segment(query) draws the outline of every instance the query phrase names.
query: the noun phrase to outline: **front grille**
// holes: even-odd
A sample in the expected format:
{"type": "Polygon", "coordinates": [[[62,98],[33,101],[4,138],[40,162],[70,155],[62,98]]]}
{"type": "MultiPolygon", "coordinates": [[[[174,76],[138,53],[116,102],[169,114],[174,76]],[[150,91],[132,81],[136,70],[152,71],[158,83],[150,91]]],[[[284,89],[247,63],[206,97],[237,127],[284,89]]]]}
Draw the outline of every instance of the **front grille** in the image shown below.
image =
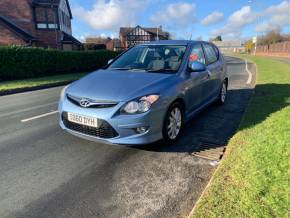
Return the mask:
{"type": "MultiPolygon", "coordinates": [[[[108,108],[116,106],[118,104],[117,102],[103,101],[97,101],[89,100],[91,101],[91,105],[87,107],[92,108],[108,108]]],[[[81,98],[69,95],[68,93],[67,95],[67,99],[72,103],[78,106],[82,106],[80,104],[81,98]]]]}
{"type": "Polygon", "coordinates": [[[100,120],[99,118],[99,121],[101,124],[98,128],[87,126],[71,122],[67,119],[67,113],[65,112],[63,113],[62,114],[62,120],[66,128],[88,135],[96,137],[110,139],[108,138],[113,138],[118,136],[118,134],[112,126],[104,120],[100,120]]]}

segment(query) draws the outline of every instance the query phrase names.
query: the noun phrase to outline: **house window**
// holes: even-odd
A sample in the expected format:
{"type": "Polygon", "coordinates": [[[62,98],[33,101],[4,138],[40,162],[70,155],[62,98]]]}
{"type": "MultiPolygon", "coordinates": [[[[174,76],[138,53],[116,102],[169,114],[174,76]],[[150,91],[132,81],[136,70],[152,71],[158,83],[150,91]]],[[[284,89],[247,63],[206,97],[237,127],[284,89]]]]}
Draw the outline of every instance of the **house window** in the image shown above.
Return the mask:
{"type": "Polygon", "coordinates": [[[48,24],[48,28],[51,29],[57,29],[58,27],[58,25],[56,24],[48,24]]]}
{"type": "Polygon", "coordinates": [[[58,24],[57,10],[53,8],[35,8],[35,13],[36,27],[39,29],[58,29],[58,24]]]}
{"type": "Polygon", "coordinates": [[[47,24],[45,23],[37,23],[37,28],[40,29],[46,29],[47,28],[47,24]]]}

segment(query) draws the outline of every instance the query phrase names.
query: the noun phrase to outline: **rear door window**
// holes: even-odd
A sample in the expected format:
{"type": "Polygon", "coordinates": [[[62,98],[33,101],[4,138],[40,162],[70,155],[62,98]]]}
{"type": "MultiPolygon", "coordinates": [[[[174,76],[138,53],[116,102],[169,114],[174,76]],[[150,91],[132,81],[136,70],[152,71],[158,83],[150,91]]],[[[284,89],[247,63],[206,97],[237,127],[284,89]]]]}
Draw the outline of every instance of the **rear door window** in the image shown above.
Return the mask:
{"type": "Polygon", "coordinates": [[[209,44],[204,44],[204,48],[207,59],[207,63],[210,64],[215,63],[218,59],[217,53],[216,52],[214,48],[209,44]]]}
{"type": "Polygon", "coordinates": [[[216,53],[218,60],[220,56],[220,54],[219,49],[215,46],[213,46],[214,49],[216,53]]]}

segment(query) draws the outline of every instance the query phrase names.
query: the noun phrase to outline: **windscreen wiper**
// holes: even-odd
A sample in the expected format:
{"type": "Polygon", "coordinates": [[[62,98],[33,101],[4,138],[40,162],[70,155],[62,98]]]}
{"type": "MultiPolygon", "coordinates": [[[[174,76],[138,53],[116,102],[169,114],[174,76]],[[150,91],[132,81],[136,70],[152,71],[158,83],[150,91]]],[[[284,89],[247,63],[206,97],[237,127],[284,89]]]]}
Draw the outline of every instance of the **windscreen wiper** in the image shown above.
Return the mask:
{"type": "Polygon", "coordinates": [[[108,69],[115,70],[126,70],[139,71],[144,71],[147,69],[137,68],[110,68],[108,69]]]}
{"type": "Polygon", "coordinates": [[[131,70],[131,68],[109,68],[107,69],[116,70],[131,70]]]}
{"type": "Polygon", "coordinates": [[[146,69],[147,72],[177,72],[175,70],[169,69],[155,69],[157,70],[151,69],[146,69]]]}

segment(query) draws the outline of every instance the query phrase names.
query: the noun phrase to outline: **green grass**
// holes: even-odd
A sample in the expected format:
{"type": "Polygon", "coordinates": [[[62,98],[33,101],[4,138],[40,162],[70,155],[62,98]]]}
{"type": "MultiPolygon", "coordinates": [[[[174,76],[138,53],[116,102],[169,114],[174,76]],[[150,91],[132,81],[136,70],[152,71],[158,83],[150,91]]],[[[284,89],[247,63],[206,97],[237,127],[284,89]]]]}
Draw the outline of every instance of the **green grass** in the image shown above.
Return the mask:
{"type": "Polygon", "coordinates": [[[85,73],[75,73],[73,74],[68,74],[53,76],[36,78],[32,79],[27,79],[10,81],[0,82],[0,91],[6,91],[21,88],[29,88],[43,85],[47,85],[54,84],[62,82],[71,81],[78,79],[83,76],[87,74],[85,73]]]}
{"type": "Polygon", "coordinates": [[[248,56],[244,55],[244,57],[255,62],[258,68],[257,83],[256,88],[240,126],[239,130],[230,141],[224,158],[214,175],[210,185],[197,205],[194,212],[193,217],[266,217],[289,217],[290,205],[290,111],[290,65],[269,58],[248,56]]]}

